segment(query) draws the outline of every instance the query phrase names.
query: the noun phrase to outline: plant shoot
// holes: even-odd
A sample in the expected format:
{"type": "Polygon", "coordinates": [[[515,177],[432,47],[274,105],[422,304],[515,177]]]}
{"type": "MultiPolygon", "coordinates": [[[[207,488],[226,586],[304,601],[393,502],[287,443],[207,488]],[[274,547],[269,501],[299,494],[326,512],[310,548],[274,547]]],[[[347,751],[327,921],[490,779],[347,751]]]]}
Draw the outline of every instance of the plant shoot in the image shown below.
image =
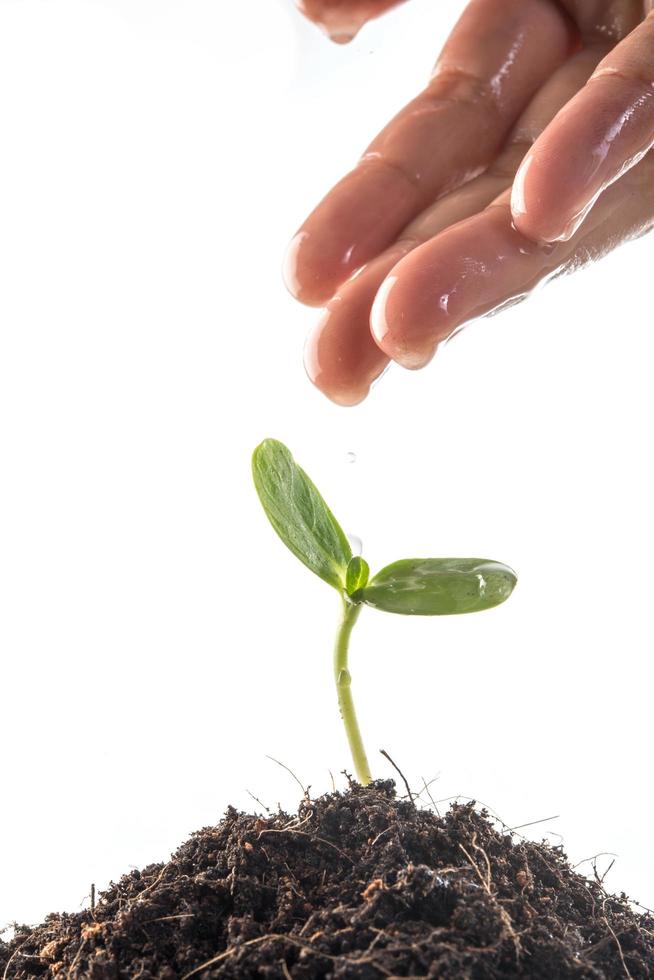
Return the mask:
{"type": "Polygon", "coordinates": [[[341,595],[342,613],[334,650],[334,675],[340,709],[359,782],[366,786],[372,779],[354,707],[348,659],[350,636],[364,605],[391,613],[426,616],[460,614],[480,611],[499,605],[511,595],[517,579],[511,568],[498,562],[476,558],[413,558],[400,560],[388,565],[371,578],[368,565],[363,558],[353,555],[348,539],[315,486],[303,470],[297,465],[288,449],[279,441],[267,439],[258,446],[253,455],[253,479],[263,508],[278,536],[305,566],[334,588],[341,595]]]}

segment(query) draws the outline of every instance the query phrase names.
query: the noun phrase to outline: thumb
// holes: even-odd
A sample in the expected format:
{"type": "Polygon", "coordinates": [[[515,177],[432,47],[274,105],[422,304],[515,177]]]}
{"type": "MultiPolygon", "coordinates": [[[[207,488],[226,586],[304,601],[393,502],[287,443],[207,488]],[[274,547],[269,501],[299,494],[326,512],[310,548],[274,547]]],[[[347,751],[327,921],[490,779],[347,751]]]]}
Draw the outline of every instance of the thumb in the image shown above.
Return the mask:
{"type": "Polygon", "coordinates": [[[336,43],[346,43],[352,40],[363,26],[369,21],[406,0],[295,0],[299,10],[310,20],[316,24],[336,43]]]}

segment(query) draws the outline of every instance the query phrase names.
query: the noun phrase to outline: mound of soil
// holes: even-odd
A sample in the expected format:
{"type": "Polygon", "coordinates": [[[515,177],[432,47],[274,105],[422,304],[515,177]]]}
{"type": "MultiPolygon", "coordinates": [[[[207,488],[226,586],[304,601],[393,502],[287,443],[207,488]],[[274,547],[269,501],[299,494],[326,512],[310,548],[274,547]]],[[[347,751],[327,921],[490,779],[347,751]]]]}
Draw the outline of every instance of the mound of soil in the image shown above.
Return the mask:
{"type": "Polygon", "coordinates": [[[196,833],[168,862],[129,873],[103,893],[93,911],[50,916],[38,928],[19,927],[11,944],[0,944],[0,977],[9,980],[37,977],[76,980],[172,980],[222,978],[268,978],[276,980],[423,978],[486,980],[497,978],[636,980],[654,977],[654,917],[636,914],[624,898],[608,897],[600,884],[573,872],[560,848],[533,843],[499,831],[470,805],[454,805],[444,818],[396,797],[392,782],[377,782],[365,789],[353,784],[348,791],[305,800],[294,817],[283,813],[262,817],[229,810],[221,823],[196,833]]]}

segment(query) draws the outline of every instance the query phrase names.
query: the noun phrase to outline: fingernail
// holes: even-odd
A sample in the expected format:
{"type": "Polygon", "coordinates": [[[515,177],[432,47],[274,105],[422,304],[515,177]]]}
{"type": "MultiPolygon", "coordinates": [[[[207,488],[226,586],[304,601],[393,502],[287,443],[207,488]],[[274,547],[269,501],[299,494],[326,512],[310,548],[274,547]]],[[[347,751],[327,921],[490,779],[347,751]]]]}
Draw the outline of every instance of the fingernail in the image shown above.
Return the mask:
{"type": "Polygon", "coordinates": [[[398,328],[401,335],[404,318],[403,312],[396,314],[395,330],[389,322],[387,308],[389,297],[398,281],[398,277],[390,275],[385,279],[377,293],[371,309],[370,320],[370,326],[373,337],[381,349],[395,362],[402,367],[411,370],[416,370],[425,366],[433,358],[433,351],[428,352],[415,350],[406,346],[398,335],[398,328]]]}
{"type": "Polygon", "coordinates": [[[385,279],[377,292],[371,309],[370,320],[370,326],[373,337],[378,344],[383,349],[384,341],[390,331],[390,327],[387,320],[386,309],[387,300],[391,291],[397,282],[397,276],[390,275],[385,279]]]}
{"type": "Polygon", "coordinates": [[[529,226],[534,222],[529,220],[529,214],[526,199],[525,184],[529,170],[534,160],[534,156],[529,152],[522,162],[515,176],[512,187],[510,204],[512,216],[517,230],[538,244],[545,246],[569,240],[584,220],[594,201],[576,215],[557,233],[550,232],[534,234],[529,226]],[[522,219],[526,218],[526,222],[522,219]]]}
{"type": "Polygon", "coordinates": [[[515,219],[526,213],[525,188],[525,181],[526,175],[533,161],[533,156],[529,152],[522,162],[515,176],[512,187],[510,204],[512,213],[515,219]]]}
{"type": "Polygon", "coordinates": [[[282,275],[284,283],[291,294],[296,298],[301,291],[301,285],[297,275],[298,261],[298,254],[303,241],[307,238],[307,232],[297,232],[287,247],[282,268],[282,275]]]}

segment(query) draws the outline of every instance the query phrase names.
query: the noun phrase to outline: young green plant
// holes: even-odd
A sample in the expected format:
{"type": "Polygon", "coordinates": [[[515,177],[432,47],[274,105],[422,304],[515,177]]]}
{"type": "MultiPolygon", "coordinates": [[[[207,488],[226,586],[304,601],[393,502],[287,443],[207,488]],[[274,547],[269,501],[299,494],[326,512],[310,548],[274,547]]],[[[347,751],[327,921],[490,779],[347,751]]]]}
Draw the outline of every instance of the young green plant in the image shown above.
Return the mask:
{"type": "Polygon", "coordinates": [[[385,567],[371,579],[368,565],[362,557],[354,556],[348,539],[313,483],[281,442],[267,438],[253,453],[253,479],[263,508],[276,533],[298,559],[339,593],[342,601],[342,614],[334,650],[334,672],[339,704],[358,779],[365,786],[372,778],[354,707],[348,663],[349,642],[353,628],[364,605],[388,612],[406,615],[448,615],[480,611],[499,605],[509,597],[518,579],[510,567],[498,562],[475,558],[425,558],[399,560],[385,567]]]}

